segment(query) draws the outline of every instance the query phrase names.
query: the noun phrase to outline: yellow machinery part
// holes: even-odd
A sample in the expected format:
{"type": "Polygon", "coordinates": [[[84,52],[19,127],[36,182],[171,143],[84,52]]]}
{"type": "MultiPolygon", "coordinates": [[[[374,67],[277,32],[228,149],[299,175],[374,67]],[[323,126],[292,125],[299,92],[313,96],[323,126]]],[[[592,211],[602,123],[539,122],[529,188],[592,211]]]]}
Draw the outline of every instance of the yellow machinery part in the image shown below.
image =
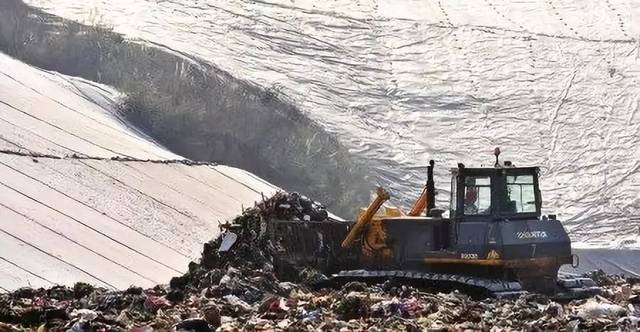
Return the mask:
{"type": "Polygon", "coordinates": [[[385,190],[381,187],[379,187],[376,193],[376,197],[373,201],[368,207],[363,214],[360,215],[357,221],[353,226],[341,244],[343,248],[348,248],[352,245],[355,240],[362,232],[367,224],[369,224],[372,219],[376,213],[380,208],[384,202],[390,198],[390,194],[385,190]]]}
{"type": "MultiPolygon", "coordinates": [[[[382,220],[384,219],[403,216],[404,214],[401,210],[395,207],[389,207],[385,206],[377,212],[372,218],[365,231],[362,249],[362,254],[368,257],[379,256],[388,258],[392,256],[392,251],[387,247],[386,238],[386,233],[384,229],[382,220]]],[[[364,215],[365,210],[361,208],[359,216],[364,215]]]]}
{"type": "MultiPolygon", "coordinates": [[[[363,255],[368,257],[381,256],[389,259],[392,255],[392,250],[386,246],[386,233],[383,226],[382,220],[391,218],[404,216],[404,213],[398,208],[385,206],[382,211],[379,210],[371,219],[365,232],[362,250],[363,255]]],[[[426,185],[418,199],[417,199],[408,215],[411,216],[420,216],[427,206],[428,198],[428,193],[426,185]]],[[[357,220],[362,218],[366,211],[365,209],[360,209],[357,220]]]]}
{"type": "Polygon", "coordinates": [[[420,216],[427,206],[428,198],[428,191],[426,185],[419,197],[416,201],[412,207],[412,208],[408,214],[410,216],[420,216]]]}

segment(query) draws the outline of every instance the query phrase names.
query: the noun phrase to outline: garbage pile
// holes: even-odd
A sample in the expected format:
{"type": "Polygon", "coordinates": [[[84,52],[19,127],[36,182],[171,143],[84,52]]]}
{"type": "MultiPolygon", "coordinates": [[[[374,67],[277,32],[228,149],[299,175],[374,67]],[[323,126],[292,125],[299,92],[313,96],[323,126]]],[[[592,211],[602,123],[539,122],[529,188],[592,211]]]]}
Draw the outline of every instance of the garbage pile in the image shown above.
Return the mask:
{"type": "MultiPolygon", "coordinates": [[[[539,294],[524,295],[517,299],[475,299],[455,291],[448,293],[431,293],[409,286],[389,282],[373,285],[352,281],[336,288],[313,289],[300,282],[281,281],[274,275],[273,260],[274,249],[265,235],[265,221],[272,217],[305,220],[319,219],[323,209],[316,203],[302,203],[299,196],[279,193],[250,209],[224,226],[225,230],[234,230],[204,245],[201,260],[190,263],[187,274],[172,279],[168,285],[159,285],[151,289],[132,287],[123,291],[113,291],[78,282],[74,287],[59,286],[48,289],[21,289],[9,294],[0,294],[0,332],[29,330],[42,331],[130,331],[134,332],[175,331],[299,330],[372,331],[394,330],[417,331],[425,330],[440,331],[484,330],[489,331],[516,330],[634,330],[640,326],[640,283],[638,279],[607,275],[601,271],[592,273],[591,277],[603,286],[603,294],[589,299],[560,303],[539,294]]],[[[315,273],[304,269],[301,273],[301,281],[315,273]]]]}
{"type": "MultiPolygon", "coordinates": [[[[246,288],[257,288],[256,293],[281,291],[276,287],[277,279],[274,274],[273,259],[277,250],[266,235],[267,227],[267,221],[273,218],[283,220],[318,221],[328,220],[328,214],[324,206],[296,193],[289,194],[278,191],[274,196],[259,203],[254,207],[246,210],[231,222],[221,225],[222,233],[220,237],[204,244],[201,258],[199,263],[191,262],[185,275],[173,278],[170,282],[169,300],[176,301],[184,299],[185,294],[198,292],[221,283],[223,276],[228,277],[220,286],[225,287],[227,279],[233,279],[234,283],[242,282],[242,277],[252,277],[255,284],[251,287],[245,283],[246,288]],[[239,271],[237,273],[228,271],[239,271]]],[[[224,289],[216,289],[217,294],[227,295],[224,289]]]]}
{"type": "Polygon", "coordinates": [[[0,297],[0,331],[19,331],[25,327],[40,331],[133,331],[138,332],[173,331],[298,330],[338,330],[342,331],[361,330],[373,331],[392,330],[418,331],[428,329],[436,331],[491,330],[613,330],[632,331],[640,326],[640,285],[627,283],[606,288],[605,295],[586,300],[558,303],[539,295],[531,295],[512,300],[486,299],[479,301],[457,292],[430,294],[408,286],[387,283],[372,285],[356,282],[347,283],[338,289],[311,290],[303,286],[274,280],[268,272],[230,267],[208,281],[210,285],[175,302],[168,299],[168,287],[161,286],[145,290],[133,287],[125,291],[115,292],[80,284],[72,288],[58,287],[47,290],[22,289],[0,297]]]}

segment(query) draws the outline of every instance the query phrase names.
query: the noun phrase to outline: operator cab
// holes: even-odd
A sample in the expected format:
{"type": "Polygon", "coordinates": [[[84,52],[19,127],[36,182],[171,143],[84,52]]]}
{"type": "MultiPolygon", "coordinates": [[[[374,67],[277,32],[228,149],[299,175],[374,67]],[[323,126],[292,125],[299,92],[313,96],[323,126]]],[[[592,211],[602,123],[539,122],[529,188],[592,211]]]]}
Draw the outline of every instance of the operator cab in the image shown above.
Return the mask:
{"type": "Polygon", "coordinates": [[[535,167],[526,167],[472,168],[467,168],[460,164],[458,168],[452,169],[450,219],[460,222],[467,221],[493,221],[517,219],[538,219],[541,214],[541,196],[538,181],[539,168],[535,167]]]}

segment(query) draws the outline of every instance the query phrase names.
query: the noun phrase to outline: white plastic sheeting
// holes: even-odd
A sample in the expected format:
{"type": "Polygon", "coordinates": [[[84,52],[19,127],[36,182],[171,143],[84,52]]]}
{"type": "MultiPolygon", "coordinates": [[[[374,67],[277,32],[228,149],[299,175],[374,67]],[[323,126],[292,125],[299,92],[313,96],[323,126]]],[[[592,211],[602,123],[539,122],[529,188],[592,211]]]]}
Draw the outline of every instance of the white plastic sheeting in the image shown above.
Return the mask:
{"type": "Polygon", "coordinates": [[[640,250],[614,249],[589,248],[583,249],[576,249],[572,252],[579,256],[579,266],[573,268],[569,265],[563,265],[559,271],[578,275],[600,269],[613,274],[622,274],[630,276],[640,277],[640,250]]]}
{"type": "Polygon", "coordinates": [[[182,160],[129,126],[117,116],[118,93],[105,86],[37,69],[0,54],[0,188],[0,290],[9,290],[22,286],[50,286],[56,284],[72,284],[79,281],[120,289],[133,285],[148,287],[168,282],[170,278],[184,272],[190,260],[199,257],[202,244],[217,235],[218,224],[240,213],[242,206],[250,207],[264,195],[271,195],[277,188],[252,174],[231,167],[207,165],[191,166],[171,160],[182,160]],[[112,157],[134,157],[141,161],[111,160],[112,157]]]}
{"type": "Polygon", "coordinates": [[[126,35],[204,59],[233,74],[285,93],[309,116],[333,134],[354,153],[372,165],[378,182],[389,187],[405,205],[421,191],[429,159],[436,159],[440,204],[447,204],[447,169],[459,162],[469,165],[491,164],[493,146],[501,146],[505,157],[520,165],[541,165],[545,212],[556,213],[566,224],[576,245],[590,247],[640,247],[640,185],[640,2],[633,0],[519,0],[443,1],[435,0],[353,1],[271,0],[265,1],[147,0],[25,0],[29,4],[84,23],[107,25],[126,35]]]}

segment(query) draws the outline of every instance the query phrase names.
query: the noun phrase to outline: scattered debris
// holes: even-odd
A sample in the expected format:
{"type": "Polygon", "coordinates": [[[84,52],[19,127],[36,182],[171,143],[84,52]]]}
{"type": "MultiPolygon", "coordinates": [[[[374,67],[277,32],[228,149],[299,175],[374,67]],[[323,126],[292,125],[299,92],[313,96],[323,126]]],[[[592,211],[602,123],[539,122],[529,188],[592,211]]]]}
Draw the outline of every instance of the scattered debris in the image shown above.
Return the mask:
{"type": "Polygon", "coordinates": [[[233,241],[223,240],[225,235],[204,245],[200,261],[190,263],[186,274],[172,279],[168,285],[160,285],[148,290],[137,287],[115,292],[78,282],[73,288],[58,286],[48,289],[22,288],[8,294],[0,294],[0,331],[19,331],[26,328],[42,331],[130,331],[135,332],[176,331],[297,330],[365,330],[369,331],[398,330],[418,331],[423,330],[637,330],[640,326],[640,283],[638,279],[607,275],[599,270],[588,275],[604,288],[602,295],[585,300],[557,303],[541,295],[529,296],[524,295],[517,299],[473,299],[456,291],[449,293],[431,293],[409,286],[390,283],[371,285],[360,282],[349,282],[339,288],[311,289],[302,281],[324,277],[312,270],[301,270],[296,282],[278,280],[274,274],[273,261],[274,248],[265,235],[265,221],[272,217],[298,221],[327,219],[326,211],[322,206],[299,195],[279,193],[251,208],[223,227],[226,232],[234,232],[233,241]]]}

